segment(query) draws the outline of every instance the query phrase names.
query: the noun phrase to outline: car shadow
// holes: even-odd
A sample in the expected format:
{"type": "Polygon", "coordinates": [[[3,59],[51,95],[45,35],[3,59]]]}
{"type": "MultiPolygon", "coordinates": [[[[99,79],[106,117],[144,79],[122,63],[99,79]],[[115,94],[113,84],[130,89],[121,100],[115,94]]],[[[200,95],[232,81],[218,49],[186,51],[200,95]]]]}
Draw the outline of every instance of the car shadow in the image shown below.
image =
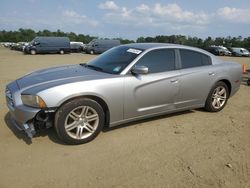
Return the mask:
{"type": "MultiPolygon", "coordinates": [[[[12,132],[19,140],[23,140],[27,145],[31,145],[32,143],[32,139],[29,138],[24,131],[21,131],[16,128],[13,124],[11,120],[10,114],[9,112],[5,115],[4,119],[5,123],[7,126],[12,132]]],[[[38,137],[47,137],[52,141],[55,143],[62,145],[66,145],[59,139],[56,133],[53,128],[50,128],[37,133],[33,138],[34,139],[38,137]]]]}
{"type": "Polygon", "coordinates": [[[101,131],[103,132],[107,132],[117,129],[126,128],[124,127],[134,126],[138,124],[146,123],[151,121],[163,119],[168,118],[170,118],[174,116],[177,116],[185,114],[194,113],[195,110],[187,110],[185,111],[172,113],[170,114],[161,115],[153,117],[140,120],[138,120],[131,122],[127,123],[112,127],[105,126],[103,130],[101,131]]]}
{"type": "MultiPolygon", "coordinates": [[[[165,115],[162,115],[145,119],[141,120],[134,121],[129,123],[127,123],[113,127],[107,127],[107,126],[101,131],[105,133],[106,133],[113,130],[125,128],[130,126],[134,126],[138,124],[145,123],[152,121],[157,120],[168,118],[185,114],[194,113],[194,111],[192,110],[188,110],[186,111],[178,112],[165,115]]],[[[28,145],[32,144],[32,139],[28,138],[24,131],[20,131],[12,124],[10,116],[10,114],[9,112],[5,115],[4,120],[7,126],[12,132],[19,140],[22,140],[28,145]]],[[[57,144],[64,145],[69,145],[64,143],[58,138],[58,137],[54,129],[52,128],[48,128],[50,129],[47,129],[37,133],[33,138],[34,139],[38,137],[47,137],[53,142],[57,144]]]]}
{"type": "Polygon", "coordinates": [[[25,131],[21,131],[16,128],[13,124],[10,117],[10,113],[9,112],[5,115],[4,119],[5,123],[7,126],[12,132],[19,140],[22,140],[28,145],[32,144],[32,140],[26,136],[27,135],[23,132],[25,131]]]}

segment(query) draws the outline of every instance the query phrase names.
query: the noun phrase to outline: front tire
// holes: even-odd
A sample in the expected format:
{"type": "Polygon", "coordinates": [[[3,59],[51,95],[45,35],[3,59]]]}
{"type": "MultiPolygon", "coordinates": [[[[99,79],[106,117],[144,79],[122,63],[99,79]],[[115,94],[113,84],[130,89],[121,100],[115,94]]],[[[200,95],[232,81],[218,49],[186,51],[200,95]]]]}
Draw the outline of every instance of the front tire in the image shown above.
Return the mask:
{"type": "Polygon", "coordinates": [[[68,102],[58,109],[55,115],[55,128],[58,135],[60,139],[64,142],[68,144],[81,144],[86,143],[92,140],[99,134],[102,129],[104,125],[104,119],[105,119],[103,110],[99,103],[91,99],[85,98],[80,99],[76,99],[68,102]]]}
{"type": "Polygon", "coordinates": [[[36,50],[32,50],[34,49],[30,50],[30,54],[32,55],[35,55],[36,54],[36,50]]]}
{"type": "Polygon", "coordinates": [[[225,106],[229,97],[229,91],[227,85],[223,82],[220,81],[215,84],[211,90],[206,100],[205,105],[205,110],[209,111],[210,112],[217,112],[223,109],[225,106]]]}

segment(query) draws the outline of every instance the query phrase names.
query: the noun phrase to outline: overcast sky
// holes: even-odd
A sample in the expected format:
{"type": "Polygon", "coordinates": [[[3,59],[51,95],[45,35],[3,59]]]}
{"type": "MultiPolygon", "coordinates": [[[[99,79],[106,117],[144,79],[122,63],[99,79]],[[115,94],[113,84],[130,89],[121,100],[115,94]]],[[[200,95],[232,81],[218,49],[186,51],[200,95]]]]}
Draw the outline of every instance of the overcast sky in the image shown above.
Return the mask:
{"type": "Polygon", "coordinates": [[[54,31],[58,29],[67,32],[71,31],[76,33],[80,33],[92,35],[100,37],[120,37],[132,39],[142,36],[166,35],[179,34],[204,38],[208,36],[214,37],[219,36],[225,37],[229,35],[234,36],[241,36],[246,37],[250,36],[250,0],[179,0],[175,1],[161,0],[115,0],[111,1],[99,0],[63,0],[59,1],[55,0],[0,0],[0,30],[16,30],[20,28],[30,28],[36,30],[48,29],[54,31]]]}

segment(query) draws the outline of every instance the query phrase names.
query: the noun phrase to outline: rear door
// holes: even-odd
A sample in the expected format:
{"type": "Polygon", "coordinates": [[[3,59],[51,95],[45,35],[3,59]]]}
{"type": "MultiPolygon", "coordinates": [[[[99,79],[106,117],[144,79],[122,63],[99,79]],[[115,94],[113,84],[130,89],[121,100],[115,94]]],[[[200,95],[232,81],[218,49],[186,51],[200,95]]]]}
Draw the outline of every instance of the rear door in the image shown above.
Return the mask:
{"type": "Polygon", "coordinates": [[[190,106],[195,106],[204,104],[208,94],[216,78],[216,68],[212,64],[211,59],[208,55],[198,52],[190,50],[184,49],[179,49],[179,54],[181,65],[179,81],[180,87],[180,91],[176,101],[176,108],[182,108],[190,106]]]}
{"type": "Polygon", "coordinates": [[[160,113],[166,111],[175,109],[174,103],[179,89],[179,85],[178,80],[179,72],[176,68],[176,57],[174,49],[159,49],[157,50],[153,50],[144,55],[141,59],[139,59],[135,66],[145,66],[149,68],[148,74],[140,75],[135,75],[129,74],[125,77],[124,88],[125,97],[124,102],[124,118],[129,119],[137,117],[156,113],[160,113]]]}

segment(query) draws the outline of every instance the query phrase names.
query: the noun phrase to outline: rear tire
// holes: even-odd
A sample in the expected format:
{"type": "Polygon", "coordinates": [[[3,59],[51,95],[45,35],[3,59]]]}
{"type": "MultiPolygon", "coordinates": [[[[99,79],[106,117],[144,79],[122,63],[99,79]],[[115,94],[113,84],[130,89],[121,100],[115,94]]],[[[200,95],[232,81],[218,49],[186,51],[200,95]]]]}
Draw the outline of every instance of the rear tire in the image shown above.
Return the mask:
{"type": "Polygon", "coordinates": [[[210,112],[217,112],[223,109],[225,106],[229,97],[229,91],[227,86],[224,82],[220,81],[215,84],[211,90],[206,100],[205,105],[205,110],[209,111],[210,112]]]}
{"type": "Polygon", "coordinates": [[[85,98],[79,98],[81,99],[76,99],[68,102],[59,108],[55,115],[55,129],[60,139],[64,142],[68,144],[81,144],[86,143],[94,139],[99,134],[102,129],[104,125],[105,116],[102,108],[99,103],[91,99],[85,98]]]}
{"type": "Polygon", "coordinates": [[[94,51],[92,50],[90,50],[90,54],[93,55],[94,53],[94,51]]]}
{"type": "Polygon", "coordinates": [[[58,52],[62,55],[65,53],[63,49],[62,49],[58,52]]]}

